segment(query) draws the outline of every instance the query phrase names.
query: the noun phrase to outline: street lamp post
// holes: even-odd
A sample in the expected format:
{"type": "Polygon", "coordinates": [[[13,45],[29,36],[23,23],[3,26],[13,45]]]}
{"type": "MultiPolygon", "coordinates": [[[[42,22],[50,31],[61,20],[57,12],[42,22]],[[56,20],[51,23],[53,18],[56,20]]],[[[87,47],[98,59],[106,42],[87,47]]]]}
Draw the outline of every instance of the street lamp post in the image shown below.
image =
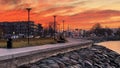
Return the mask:
{"type": "Polygon", "coordinates": [[[31,8],[26,8],[26,9],[28,12],[28,34],[27,32],[28,36],[28,45],[29,43],[29,29],[30,17],[30,12],[31,8]]]}
{"type": "Polygon", "coordinates": [[[58,24],[58,31],[60,34],[60,24],[58,24]]]}
{"type": "Polygon", "coordinates": [[[64,23],[65,21],[63,19],[63,33],[64,31],[64,23]]]}
{"type": "Polygon", "coordinates": [[[65,21],[63,19],[63,37],[65,37],[64,34],[64,23],[65,21]]]}
{"type": "Polygon", "coordinates": [[[55,41],[55,37],[56,27],[56,15],[52,16],[54,17],[54,39],[55,41]]]}

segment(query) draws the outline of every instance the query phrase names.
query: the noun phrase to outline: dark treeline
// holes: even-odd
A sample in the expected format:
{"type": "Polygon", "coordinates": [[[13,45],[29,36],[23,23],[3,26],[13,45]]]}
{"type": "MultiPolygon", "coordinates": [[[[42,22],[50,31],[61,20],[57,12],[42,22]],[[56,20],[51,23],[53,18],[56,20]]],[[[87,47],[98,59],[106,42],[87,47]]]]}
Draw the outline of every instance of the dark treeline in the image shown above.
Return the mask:
{"type": "Polygon", "coordinates": [[[98,23],[96,24],[92,27],[90,31],[89,30],[87,34],[89,35],[93,35],[91,36],[95,38],[91,38],[91,40],[96,41],[104,41],[108,40],[106,41],[113,40],[120,40],[120,28],[113,29],[109,28],[105,27],[107,28],[100,27],[102,26],[98,23]]]}

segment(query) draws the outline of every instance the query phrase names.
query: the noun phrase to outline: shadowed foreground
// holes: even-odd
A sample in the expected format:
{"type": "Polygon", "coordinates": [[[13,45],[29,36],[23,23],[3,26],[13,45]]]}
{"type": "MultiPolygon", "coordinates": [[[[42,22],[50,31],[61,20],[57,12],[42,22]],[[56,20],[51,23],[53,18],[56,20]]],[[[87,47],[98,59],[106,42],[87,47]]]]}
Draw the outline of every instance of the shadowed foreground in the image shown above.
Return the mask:
{"type": "Polygon", "coordinates": [[[50,57],[46,59],[41,60],[35,63],[21,66],[18,68],[120,68],[120,55],[117,53],[102,46],[98,46],[94,45],[93,46],[89,48],[85,48],[78,50],[77,50],[63,54],[59,54],[56,56],[50,57]]]}

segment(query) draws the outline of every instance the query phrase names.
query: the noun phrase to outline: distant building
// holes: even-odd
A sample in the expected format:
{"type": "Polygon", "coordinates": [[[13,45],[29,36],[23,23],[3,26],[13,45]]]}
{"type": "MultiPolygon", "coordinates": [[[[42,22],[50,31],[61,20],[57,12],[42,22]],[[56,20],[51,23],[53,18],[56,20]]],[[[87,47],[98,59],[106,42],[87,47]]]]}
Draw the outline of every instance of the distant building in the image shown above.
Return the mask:
{"type": "MultiPolygon", "coordinates": [[[[28,21],[17,21],[15,22],[0,22],[0,26],[1,26],[3,30],[4,28],[4,33],[3,31],[4,35],[10,34],[8,35],[17,34],[22,34],[27,35],[28,33],[28,21]]],[[[34,34],[34,29],[35,31],[34,27],[35,25],[33,21],[30,21],[29,24],[29,34],[32,35],[34,34]]]]}
{"type": "Polygon", "coordinates": [[[43,29],[42,24],[38,24],[34,26],[34,35],[39,36],[41,36],[43,31],[43,29]]]}

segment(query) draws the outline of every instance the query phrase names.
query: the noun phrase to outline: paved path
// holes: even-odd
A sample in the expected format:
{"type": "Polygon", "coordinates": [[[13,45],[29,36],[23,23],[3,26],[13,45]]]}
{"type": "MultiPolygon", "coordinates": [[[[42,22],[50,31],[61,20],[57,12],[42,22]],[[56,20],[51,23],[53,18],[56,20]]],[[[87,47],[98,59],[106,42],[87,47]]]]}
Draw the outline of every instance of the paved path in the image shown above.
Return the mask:
{"type": "Polygon", "coordinates": [[[50,48],[60,47],[72,44],[83,43],[90,42],[86,40],[76,39],[68,38],[68,42],[66,43],[50,44],[47,44],[42,46],[38,46],[30,47],[18,48],[12,49],[0,48],[0,60],[5,59],[9,56],[12,55],[17,55],[21,56],[26,53],[29,52],[29,53],[33,51],[39,50],[52,49],[50,48]]]}

